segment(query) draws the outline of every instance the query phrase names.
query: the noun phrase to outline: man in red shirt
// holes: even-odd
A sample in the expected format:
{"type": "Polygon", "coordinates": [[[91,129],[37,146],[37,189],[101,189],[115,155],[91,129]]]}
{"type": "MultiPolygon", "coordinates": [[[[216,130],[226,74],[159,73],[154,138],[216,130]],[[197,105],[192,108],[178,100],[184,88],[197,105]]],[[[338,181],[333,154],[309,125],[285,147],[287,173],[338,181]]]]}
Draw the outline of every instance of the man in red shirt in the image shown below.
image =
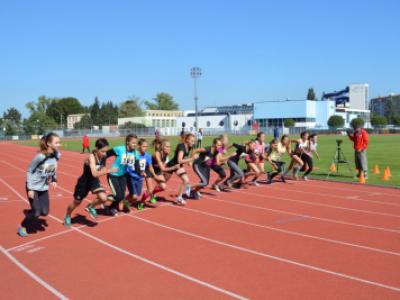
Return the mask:
{"type": "Polygon", "coordinates": [[[361,172],[363,172],[366,179],[367,179],[367,172],[368,168],[367,161],[367,155],[366,151],[368,147],[368,135],[365,129],[354,124],[353,127],[354,131],[353,134],[348,133],[348,136],[351,141],[353,141],[353,147],[355,151],[355,164],[358,171],[358,175],[356,176],[360,177],[361,176],[361,172]]]}
{"type": "Polygon", "coordinates": [[[87,148],[89,153],[90,153],[90,141],[88,135],[84,135],[82,139],[82,153],[84,153],[87,148]]]}

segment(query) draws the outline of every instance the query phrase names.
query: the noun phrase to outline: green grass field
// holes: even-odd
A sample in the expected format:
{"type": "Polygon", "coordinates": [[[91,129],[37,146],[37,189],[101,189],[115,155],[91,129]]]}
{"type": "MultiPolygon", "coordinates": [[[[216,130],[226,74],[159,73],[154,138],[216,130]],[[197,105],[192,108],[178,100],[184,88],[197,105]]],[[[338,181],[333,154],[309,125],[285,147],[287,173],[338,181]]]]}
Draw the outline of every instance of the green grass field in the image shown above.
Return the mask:
{"type": "MultiPolygon", "coordinates": [[[[400,136],[390,135],[378,135],[374,136],[370,136],[370,142],[368,152],[369,176],[367,183],[374,184],[400,187],[400,136]],[[392,176],[389,181],[381,181],[383,169],[388,166],[390,167],[392,176]],[[381,172],[378,176],[372,172],[375,165],[378,165],[381,172]]],[[[326,179],[332,159],[336,151],[336,139],[343,139],[342,149],[347,159],[350,163],[350,167],[353,173],[349,173],[347,165],[341,165],[339,168],[340,174],[331,176],[328,179],[344,181],[355,181],[354,177],[354,153],[352,147],[352,143],[346,136],[330,135],[319,136],[318,147],[318,151],[320,156],[320,160],[314,159],[314,163],[318,168],[311,177],[322,179],[326,179]]],[[[81,140],[64,139],[62,142],[64,150],[82,151],[81,140]]],[[[240,142],[251,139],[250,136],[230,136],[230,142],[240,142]]],[[[108,142],[113,146],[123,143],[123,138],[110,138],[108,142]]],[[[30,141],[18,142],[21,144],[33,146],[37,146],[39,141],[30,141]]],[[[210,145],[213,137],[205,137],[203,141],[203,145],[210,145]]],[[[173,148],[178,141],[178,137],[170,137],[173,148]]],[[[91,137],[91,148],[93,146],[95,139],[91,137]]],[[[267,137],[267,142],[273,137],[267,137]]],[[[269,164],[266,170],[270,170],[269,164]]],[[[284,159],[288,160],[287,155],[284,159]]]]}

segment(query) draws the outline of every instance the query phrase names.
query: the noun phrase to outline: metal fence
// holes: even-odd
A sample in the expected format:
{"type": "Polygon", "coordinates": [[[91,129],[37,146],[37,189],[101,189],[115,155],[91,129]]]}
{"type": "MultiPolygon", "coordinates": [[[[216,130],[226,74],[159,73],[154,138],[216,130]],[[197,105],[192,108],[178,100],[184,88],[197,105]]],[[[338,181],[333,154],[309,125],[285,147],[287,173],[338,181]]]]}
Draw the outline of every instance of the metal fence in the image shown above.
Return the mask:
{"type": "MultiPolygon", "coordinates": [[[[115,128],[115,129],[106,127],[102,129],[90,129],[68,130],[61,130],[57,129],[53,130],[49,130],[46,132],[56,132],[60,137],[67,138],[80,138],[85,135],[92,137],[121,137],[133,133],[139,136],[154,136],[156,128],[153,127],[122,129],[115,128]]],[[[300,127],[294,127],[292,128],[279,128],[280,135],[284,134],[297,135],[306,130],[311,133],[317,133],[321,135],[346,135],[346,129],[320,129],[300,127]]],[[[204,128],[203,131],[203,136],[217,136],[221,134],[238,135],[255,135],[257,131],[251,130],[247,129],[235,130],[204,128]]],[[[370,134],[400,134],[400,128],[390,127],[392,128],[369,128],[365,130],[370,134]]],[[[40,135],[24,135],[4,136],[0,136],[0,141],[32,140],[40,138],[40,135]]],[[[179,136],[181,132],[182,128],[157,128],[162,136],[179,136]]],[[[263,132],[267,135],[273,135],[274,128],[270,127],[262,127],[257,130],[263,132]]],[[[189,132],[189,128],[184,128],[185,132],[189,132]]]]}

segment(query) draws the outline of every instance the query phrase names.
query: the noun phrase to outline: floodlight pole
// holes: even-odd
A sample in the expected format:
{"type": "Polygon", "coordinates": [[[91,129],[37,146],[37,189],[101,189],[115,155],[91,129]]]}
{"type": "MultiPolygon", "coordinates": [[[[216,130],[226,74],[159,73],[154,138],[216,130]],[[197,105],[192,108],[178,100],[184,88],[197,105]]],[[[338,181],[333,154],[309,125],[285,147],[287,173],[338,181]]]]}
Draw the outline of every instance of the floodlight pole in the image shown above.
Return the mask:
{"type": "Polygon", "coordinates": [[[198,67],[192,67],[191,70],[190,74],[194,81],[194,91],[195,109],[195,129],[197,134],[199,126],[198,121],[198,105],[197,86],[197,78],[199,78],[202,74],[202,72],[200,68],[198,67]]]}

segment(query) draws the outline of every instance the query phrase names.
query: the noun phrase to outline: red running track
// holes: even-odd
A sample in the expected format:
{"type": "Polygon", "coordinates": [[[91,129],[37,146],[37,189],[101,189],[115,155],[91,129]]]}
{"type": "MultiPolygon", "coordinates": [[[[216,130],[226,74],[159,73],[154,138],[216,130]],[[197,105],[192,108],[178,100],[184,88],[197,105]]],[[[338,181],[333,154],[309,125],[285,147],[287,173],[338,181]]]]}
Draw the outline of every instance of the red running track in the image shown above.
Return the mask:
{"type": "MultiPolygon", "coordinates": [[[[65,229],[61,223],[66,207],[70,202],[75,182],[81,171],[84,155],[63,151],[58,174],[60,187],[51,193],[51,215],[45,218],[48,226],[24,239],[16,236],[16,228],[23,216],[22,212],[26,207],[24,185],[26,167],[35,153],[34,148],[4,143],[0,159],[1,172],[0,179],[0,215],[2,222],[0,233],[2,279],[0,285],[4,298],[72,298],[85,297],[89,298],[192,299],[218,299],[222,298],[255,299],[400,299],[400,193],[394,189],[316,181],[266,185],[228,193],[205,190],[201,201],[189,201],[186,208],[176,206],[170,201],[160,203],[158,208],[111,217],[101,216],[96,224],[88,220],[82,206],[75,213],[80,215],[72,229],[65,229]]],[[[178,179],[170,180],[169,190],[160,195],[169,200],[174,200],[178,179]]],[[[197,180],[193,173],[189,172],[192,179],[197,180]]]]}

